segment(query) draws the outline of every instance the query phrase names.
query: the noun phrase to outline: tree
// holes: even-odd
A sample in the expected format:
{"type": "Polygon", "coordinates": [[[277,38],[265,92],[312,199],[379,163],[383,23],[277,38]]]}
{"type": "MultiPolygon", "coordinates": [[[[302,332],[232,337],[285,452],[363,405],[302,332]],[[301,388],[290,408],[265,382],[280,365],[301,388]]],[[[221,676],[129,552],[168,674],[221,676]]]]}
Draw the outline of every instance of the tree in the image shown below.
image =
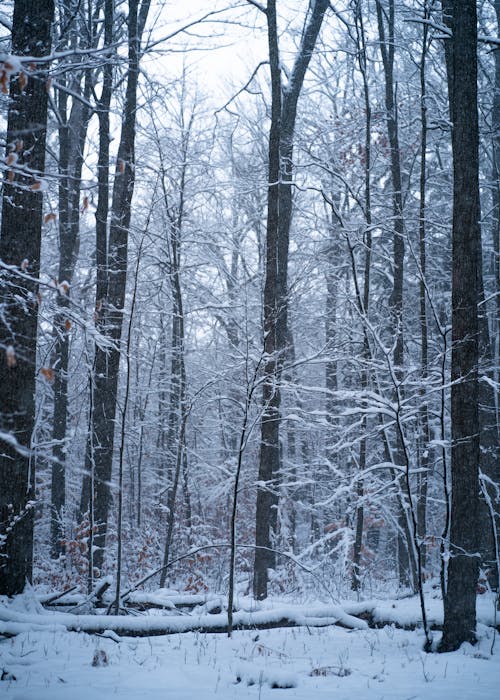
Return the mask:
{"type": "Polygon", "coordinates": [[[289,237],[292,215],[293,143],[298,101],[306,73],[329,2],[322,0],[314,2],[304,28],[301,42],[287,86],[283,86],[279,51],[276,6],[275,0],[269,0],[265,12],[267,18],[269,58],[271,81],[271,121],[269,138],[267,224],[266,233],[266,261],[264,295],[264,348],[266,359],[264,370],[266,379],[263,384],[263,408],[261,424],[261,448],[258,480],[256,518],[256,545],[253,587],[254,596],[258,599],[267,598],[268,569],[274,561],[271,552],[271,533],[276,522],[277,510],[277,491],[280,466],[280,380],[287,342],[287,280],[289,237]]]}
{"type": "Polygon", "coordinates": [[[42,0],[35,4],[29,0],[15,0],[12,27],[12,53],[16,57],[30,56],[30,64],[27,69],[23,62],[17,75],[12,75],[12,66],[7,59],[0,65],[4,78],[10,77],[10,95],[7,132],[6,176],[3,187],[0,247],[1,274],[0,287],[3,310],[0,326],[0,404],[2,411],[0,418],[0,548],[0,593],[10,595],[21,592],[27,579],[32,577],[33,549],[34,487],[35,483],[34,462],[31,457],[31,440],[35,417],[35,397],[38,294],[42,223],[42,199],[47,117],[47,63],[42,59],[50,53],[54,0],[42,0]]]}
{"type": "MultiPolygon", "coordinates": [[[[91,528],[96,524],[97,530],[94,540],[92,532],[89,554],[91,563],[89,576],[93,577],[93,568],[102,570],[110,503],[110,484],[112,469],[116,408],[120,359],[120,351],[127,273],[128,237],[135,180],[135,145],[137,102],[137,92],[139,77],[140,43],[150,4],[149,0],[129,0],[129,11],[127,23],[128,51],[127,79],[123,118],[117,158],[108,233],[105,218],[96,213],[99,228],[97,232],[97,305],[98,325],[111,343],[109,347],[96,346],[92,393],[91,438],[87,452],[87,466],[92,475],[92,488],[88,490],[92,509],[91,528]],[[93,557],[93,545],[97,549],[93,557]]],[[[106,28],[113,23],[113,2],[107,4],[105,22],[106,28]]],[[[109,139],[108,122],[100,130],[100,140],[109,139]]],[[[103,196],[107,196],[107,182],[103,182],[103,196]]],[[[103,201],[102,206],[107,209],[107,202],[103,201]]],[[[106,83],[107,90],[112,86],[106,83]]]]}
{"type": "MultiPolygon", "coordinates": [[[[393,288],[389,299],[394,339],[393,363],[397,382],[401,384],[403,377],[404,347],[403,338],[403,292],[405,247],[403,209],[403,197],[398,118],[398,109],[394,76],[395,50],[395,5],[394,0],[388,1],[388,10],[384,11],[381,2],[377,0],[376,4],[380,51],[384,70],[385,92],[385,103],[387,130],[390,152],[392,192],[393,254],[393,288]]],[[[414,589],[416,581],[415,563],[409,543],[404,541],[403,534],[408,528],[406,521],[408,505],[403,498],[400,505],[399,521],[400,529],[398,536],[398,557],[399,579],[402,585],[413,583],[414,589]]],[[[398,430],[396,434],[395,457],[399,466],[404,463],[402,437],[398,430]]]]}
{"type": "Polygon", "coordinates": [[[477,91],[477,10],[475,0],[444,0],[442,4],[444,19],[452,34],[445,41],[450,113],[452,126],[453,182],[452,283],[451,438],[451,474],[452,480],[450,546],[447,587],[444,602],[444,625],[440,651],[456,650],[463,641],[474,642],[476,622],[476,589],[479,563],[477,553],[478,537],[479,481],[478,475],[479,455],[479,390],[478,386],[479,334],[478,309],[481,246],[479,184],[479,137],[477,91]]]}
{"type": "MultiPolygon", "coordinates": [[[[57,296],[57,311],[54,323],[55,342],[53,363],[54,375],[53,452],[51,490],[51,555],[56,558],[65,550],[62,543],[64,535],[64,509],[66,498],[66,467],[68,408],[68,380],[71,324],[68,313],[71,287],[78,256],[81,211],[80,207],[81,179],[87,130],[91,114],[89,100],[91,89],[91,68],[75,68],[67,75],[66,59],[62,59],[62,74],[58,83],[57,105],[59,128],[59,154],[58,171],[60,176],[58,197],[59,227],[59,256],[58,281],[67,285],[67,294],[57,296]]],[[[79,31],[85,36],[82,30],[84,24],[74,0],[63,0],[60,9],[61,38],[59,50],[71,48],[78,44],[79,31]]]]}

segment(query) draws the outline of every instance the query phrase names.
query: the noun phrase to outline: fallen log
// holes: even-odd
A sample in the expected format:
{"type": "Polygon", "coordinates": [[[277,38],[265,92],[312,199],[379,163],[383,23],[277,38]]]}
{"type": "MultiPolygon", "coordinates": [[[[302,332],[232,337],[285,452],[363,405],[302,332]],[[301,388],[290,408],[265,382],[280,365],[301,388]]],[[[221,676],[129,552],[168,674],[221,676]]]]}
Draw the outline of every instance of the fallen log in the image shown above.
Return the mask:
{"type": "Polygon", "coordinates": [[[141,610],[153,609],[182,610],[188,611],[216,600],[220,606],[222,597],[213,595],[201,594],[185,594],[177,592],[162,593],[162,588],[161,590],[152,593],[135,591],[130,593],[127,597],[122,598],[122,605],[126,608],[133,608],[141,610]]]}
{"type": "MultiPolygon", "coordinates": [[[[369,628],[382,628],[388,626],[393,626],[398,629],[411,631],[422,628],[422,623],[418,608],[416,597],[408,598],[390,601],[370,600],[359,602],[347,602],[342,604],[343,609],[348,613],[367,622],[369,628]]],[[[495,614],[494,602],[490,599],[477,597],[477,622],[486,626],[494,628],[500,633],[500,621],[495,614]]],[[[442,631],[443,625],[443,605],[441,599],[428,597],[426,601],[426,608],[428,623],[431,630],[436,631],[442,631]]]]}
{"type": "MultiPolygon", "coordinates": [[[[204,614],[195,616],[137,617],[132,618],[120,615],[76,615],[69,613],[56,612],[42,615],[30,615],[11,611],[6,607],[0,607],[0,634],[4,636],[14,636],[22,632],[45,629],[104,634],[110,632],[118,636],[135,637],[168,635],[189,632],[218,633],[227,633],[227,614],[204,614]]],[[[306,610],[289,608],[251,612],[245,611],[236,612],[233,617],[233,630],[252,630],[302,626],[311,627],[320,627],[337,625],[350,629],[368,629],[368,623],[331,606],[323,606],[306,610]]]]}
{"type": "Polygon", "coordinates": [[[69,605],[72,603],[65,601],[60,600],[65,597],[77,590],[78,586],[76,585],[72,587],[63,591],[56,592],[52,594],[37,596],[37,600],[44,606],[61,605],[69,605]]]}

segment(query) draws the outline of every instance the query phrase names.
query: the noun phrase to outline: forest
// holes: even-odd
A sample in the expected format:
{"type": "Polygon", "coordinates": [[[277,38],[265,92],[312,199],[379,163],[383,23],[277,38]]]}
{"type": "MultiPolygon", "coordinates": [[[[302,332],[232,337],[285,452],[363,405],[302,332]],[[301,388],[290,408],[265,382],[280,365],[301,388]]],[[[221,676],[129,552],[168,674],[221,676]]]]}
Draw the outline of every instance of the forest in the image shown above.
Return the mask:
{"type": "Polygon", "coordinates": [[[500,478],[499,442],[500,268],[500,0],[5,0],[0,7],[0,611],[0,686],[13,698],[61,698],[108,697],[112,687],[124,698],[195,697],[263,697],[276,688],[289,688],[294,698],[346,697],[493,698],[498,655],[500,478]],[[368,663],[381,665],[365,684],[363,673],[368,663]],[[400,678],[405,664],[421,686],[400,678]],[[172,664],[167,683],[160,657],[172,664]]]}

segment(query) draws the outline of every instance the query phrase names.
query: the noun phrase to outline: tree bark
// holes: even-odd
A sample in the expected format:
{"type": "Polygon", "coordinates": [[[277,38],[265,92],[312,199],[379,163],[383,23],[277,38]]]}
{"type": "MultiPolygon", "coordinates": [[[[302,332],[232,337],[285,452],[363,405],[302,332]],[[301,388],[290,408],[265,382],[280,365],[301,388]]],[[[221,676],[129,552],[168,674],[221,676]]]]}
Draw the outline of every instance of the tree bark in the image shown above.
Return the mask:
{"type": "MultiPolygon", "coordinates": [[[[95,550],[93,564],[99,572],[103,567],[106,536],[111,495],[109,486],[112,473],[115,421],[120,359],[120,349],[127,274],[128,242],[132,200],[135,181],[135,135],[140,52],[140,29],[143,25],[142,18],[149,8],[149,0],[143,0],[139,12],[140,0],[129,0],[128,31],[128,70],[123,119],[114,180],[105,271],[106,298],[100,309],[102,316],[101,330],[112,343],[111,347],[105,349],[96,344],[95,369],[93,379],[92,448],[91,467],[94,471],[93,519],[96,529],[93,543],[95,550]]],[[[100,224],[104,229],[104,220],[100,224]]]]}
{"type": "Polygon", "coordinates": [[[455,650],[465,641],[475,643],[476,613],[476,589],[479,561],[477,557],[479,493],[478,471],[479,457],[479,391],[478,387],[479,333],[478,313],[480,258],[481,252],[479,182],[479,143],[477,85],[477,13],[475,0],[443,0],[442,4],[445,23],[451,28],[451,38],[445,41],[450,111],[452,127],[453,178],[452,289],[451,429],[452,433],[451,460],[452,493],[451,500],[450,559],[448,569],[448,582],[444,605],[444,627],[440,651],[455,650]]]}
{"type": "MultiPolygon", "coordinates": [[[[256,546],[264,548],[271,548],[271,510],[273,503],[273,481],[277,476],[279,469],[279,411],[281,399],[278,380],[277,340],[276,335],[277,313],[284,310],[279,308],[277,285],[278,264],[279,206],[280,152],[281,108],[282,93],[276,10],[276,0],[269,0],[267,6],[268,40],[271,82],[271,123],[269,137],[268,166],[268,184],[264,305],[264,351],[266,359],[264,366],[265,378],[262,397],[263,405],[261,424],[261,446],[256,507],[256,546]]],[[[267,598],[268,568],[273,563],[267,549],[258,549],[255,555],[253,581],[253,594],[256,599],[263,599],[267,598]]]]}
{"type": "Polygon", "coordinates": [[[266,258],[264,300],[264,349],[265,357],[261,430],[261,446],[257,493],[256,520],[256,545],[261,548],[256,550],[254,564],[253,593],[258,600],[267,598],[268,569],[274,565],[274,556],[267,550],[271,548],[273,525],[276,526],[278,501],[278,484],[280,468],[280,414],[281,398],[280,383],[287,342],[288,270],[288,253],[292,208],[293,142],[298,102],[304,79],[329,2],[325,0],[316,0],[306,24],[301,43],[287,88],[282,87],[276,11],[276,0],[269,0],[266,11],[268,27],[268,41],[271,82],[271,121],[268,160],[268,202],[266,240],[266,258]]]}
{"type": "Polygon", "coordinates": [[[181,256],[182,230],[185,213],[187,162],[191,132],[194,116],[194,109],[186,126],[184,122],[184,114],[180,114],[183,136],[181,151],[182,162],[177,206],[173,209],[169,206],[167,190],[165,181],[166,171],[160,145],[158,146],[161,162],[161,182],[165,209],[169,223],[168,247],[169,251],[169,274],[172,299],[171,358],[170,392],[169,401],[167,443],[167,457],[168,505],[167,528],[164,552],[163,569],[160,580],[160,587],[164,587],[165,583],[175,522],[179,479],[182,471],[186,502],[190,511],[187,472],[186,437],[187,409],[187,382],[185,362],[185,331],[183,297],[181,279],[181,256]]]}
{"type": "MultiPolygon", "coordinates": [[[[388,1],[388,12],[384,12],[381,2],[377,0],[376,5],[380,49],[384,71],[385,93],[385,104],[387,131],[390,148],[392,197],[393,237],[393,286],[389,302],[394,340],[393,362],[397,381],[401,384],[403,377],[404,346],[403,341],[403,290],[405,246],[404,235],[403,202],[400,149],[399,144],[398,112],[395,91],[394,70],[395,48],[394,30],[395,26],[395,0],[388,1]]],[[[400,586],[410,586],[415,579],[414,562],[409,553],[411,546],[401,534],[404,530],[405,515],[403,508],[407,510],[408,506],[403,496],[400,504],[398,516],[399,529],[397,537],[398,566],[400,586]]],[[[398,465],[404,465],[404,450],[400,434],[397,432],[395,437],[396,443],[394,452],[398,465]]]]}
{"type": "MultiPolygon", "coordinates": [[[[75,97],[68,116],[68,93],[63,89],[59,92],[58,107],[60,124],[59,131],[59,259],[58,282],[68,282],[68,293],[57,298],[58,311],[54,320],[55,343],[54,352],[54,392],[52,469],[51,492],[51,554],[55,559],[63,552],[65,492],[66,486],[66,460],[68,408],[68,379],[71,323],[68,314],[71,285],[78,255],[79,243],[81,178],[87,129],[91,114],[89,106],[75,97]]],[[[69,89],[78,94],[83,93],[82,98],[88,103],[91,90],[91,79],[90,70],[77,72],[70,82],[69,89]]],[[[72,3],[67,1],[64,5],[61,19],[66,29],[75,11],[72,3]]],[[[76,46],[79,24],[71,28],[71,37],[68,46],[76,46]]]]}
{"type": "MultiPolygon", "coordinates": [[[[427,163],[426,159],[427,143],[427,122],[426,61],[428,49],[428,25],[424,24],[422,30],[422,46],[419,69],[420,87],[421,142],[420,146],[421,154],[419,186],[420,193],[419,212],[419,255],[420,269],[419,292],[421,344],[421,371],[422,381],[420,413],[419,468],[417,506],[418,535],[421,543],[421,563],[424,570],[426,565],[426,550],[424,542],[426,537],[427,501],[430,459],[429,452],[429,445],[431,438],[429,424],[429,415],[426,394],[426,384],[428,380],[428,337],[426,275],[427,262],[426,243],[426,195],[427,163]]],[[[424,21],[429,18],[428,0],[424,1],[424,21]]]]}
{"type": "Polygon", "coordinates": [[[38,60],[49,54],[51,45],[51,27],[54,16],[54,0],[15,0],[12,27],[12,54],[19,56],[33,56],[35,65],[29,72],[11,76],[7,131],[7,162],[17,160],[3,183],[2,216],[0,243],[0,260],[11,269],[1,269],[0,290],[3,306],[0,328],[0,404],[2,412],[0,418],[0,594],[10,595],[22,592],[27,579],[32,579],[33,547],[35,465],[30,453],[32,434],[34,426],[38,303],[38,286],[35,280],[39,277],[42,221],[42,197],[41,184],[44,172],[47,117],[47,65],[38,60]]]}
{"type": "MultiPolygon", "coordinates": [[[[372,118],[367,70],[366,39],[360,0],[357,2],[355,12],[355,17],[358,48],[358,62],[362,77],[366,119],[365,123],[364,196],[365,220],[366,225],[365,244],[366,248],[364,264],[364,279],[362,307],[359,311],[367,322],[368,318],[370,297],[372,242],[371,228],[372,224],[371,201],[371,140],[372,118]]],[[[353,547],[353,554],[351,587],[353,591],[358,592],[361,587],[361,558],[364,524],[364,477],[360,476],[357,481],[357,497],[355,519],[355,533],[353,547]]],[[[368,387],[369,373],[366,367],[370,360],[371,355],[366,327],[363,334],[363,358],[365,365],[361,373],[361,390],[364,391],[368,387]]],[[[362,435],[360,443],[359,458],[359,469],[361,476],[366,468],[367,445],[366,428],[367,418],[363,415],[361,429],[362,435]]]]}

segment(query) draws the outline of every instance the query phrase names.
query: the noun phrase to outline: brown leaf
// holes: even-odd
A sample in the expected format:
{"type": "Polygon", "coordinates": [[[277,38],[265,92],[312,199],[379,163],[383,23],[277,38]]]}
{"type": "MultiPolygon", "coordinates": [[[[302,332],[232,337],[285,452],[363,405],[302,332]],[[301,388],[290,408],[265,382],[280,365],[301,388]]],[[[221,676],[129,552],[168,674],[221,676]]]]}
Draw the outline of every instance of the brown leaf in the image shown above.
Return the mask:
{"type": "Polygon", "coordinates": [[[0,74],[0,82],[1,90],[3,94],[8,94],[9,90],[9,77],[7,71],[3,70],[2,70],[0,74]]]}
{"type": "Polygon", "coordinates": [[[42,375],[48,382],[52,383],[54,380],[54,371],[52,368],[48,368],[42,367],[40,371],[42,375]]]}

